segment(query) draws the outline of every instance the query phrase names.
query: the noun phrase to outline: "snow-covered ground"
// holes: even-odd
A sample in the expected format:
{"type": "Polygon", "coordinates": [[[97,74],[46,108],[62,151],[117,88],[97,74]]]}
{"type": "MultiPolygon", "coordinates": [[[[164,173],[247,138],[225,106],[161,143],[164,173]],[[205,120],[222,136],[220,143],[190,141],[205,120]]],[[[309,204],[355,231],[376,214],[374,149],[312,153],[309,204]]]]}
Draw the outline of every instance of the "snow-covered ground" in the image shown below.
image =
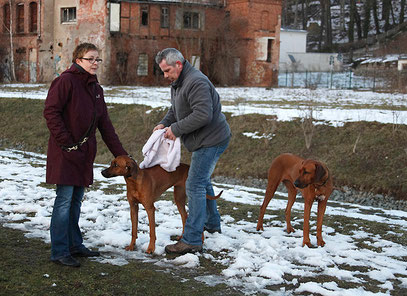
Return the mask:
{"type": "MultiPolygon", "coordinates": [[[[377,93],[369,91],[318,89],[314,90],[299,88],[275,88],[271,89],[259,88],[237,87],[223,88],[217,88],[221,98],[223,111],[232,113],[234,116],[252,113],[259,114],[276,115],[279,121],[288,121],[298,117],[302,118],[312,110],[314,118],[339,127],[346,122],[363,121],[376,121],[384,123],[401,124],[407,124],[407,94],[399,94],[377,93]]],[[[109,103],[132,104],[141,104],[153,107],[168,107],[170,103],[170,96],[169,87],[106,86],[105,86],[105,101],[109,103]]],[[[48,85],[12,84],[0,85],[0,98],[12,98],[45,99],[48,91],[48,85]]]]}
{"type": "MultiPolygon", "coordinates": [[[[407,236],[407,212],[384,210],[330,201],[325,215],[352,222],[352,231],[341,231],[350,225],[324,226],[323,233],[326,246],[322,248],[302,248],[301,218],[294,219],[293,226],[298,230],[289,236],[285,231],[285,223],[276,215],[267,213],[265,217],[265,230],[257,233],[255,221],[249,218],[255,217],[264,197],[264,190],[225,184],[216,184],[215,191],[224,190],[222,199],[238,204],[253,205],[257,210],[247,213],[248,219],[236,220],[231,213],[222,215],[222,234],[206,234],[205,251],[202,255],[189,254],[172,259],[165,256],[164,247],[171,242],[171,236],[181,234],[181,220],[173,201],[163,200],[156,202],[157,243],[155,257],[144,254],[149,241],[147,215],[142,207],[139,213],[139,235],[136,252],[127,252],[122,249],[130,242],[130,228],[129,207],[125,197],[125,184],[122,178],[104,179],[99,172],[105,167],[99,164],[95,168],[95,181],[101,185],[86,192],[82,208],[81,228],[84,232],[85,244],[92,248],[98,248],[103,254],[99,262],[121,265],[135,259],[148,261],[165,268],[199,268],[201,256],[223,266],[222,277],[208,274],[196,278],[212,286],[222,282],[236,287],[249,294],[261,292],[276,295],[299,294],[307,292],[325,295],[392,295],[393,289],[401,289],[407,293],[407,264],[402,259],[407,257],[407,248],[392,238],[407,236]],[[369,226],[373,222],[380,227],[388,227],[393,230],[382,235],[369,226]],[[119,194],[106,194],[103,190],[110,186],[119,187],[119,194]],[[380,290],[371,291],[367,283],[375,280],[380,290]],[[336,282],[333,278],[359,288],[345,288],[336,282]],[[289,291],[282,287],[278,292],[269,290],[277,285],[293,288],[289,291]],[[310,278],[306,283],[298,281],[303,278],[310,278]],[[330,279],[321,283],[320,276],[330,279]]],[[[218,88],[223,104],[223,110],[235,116],[251,113],[276,115],[280,121],[305,116],[311,104],[314,118],[337,126],[349,122],[362,120],[398,124],[407,124],[407,95],[322,89],[272,89],[239,87],[235,88],[218,88]]],[[[13,150],[1,150],[0,155],[0,220],[7,226],[25,231],[29,237],[38,237],[49,243],[49,226],[55,192],[42,184],[45,182],[45,156],[13,150]]],[[[105,86],[105,100],[110,103],[131,104],[144,104],[155,108],[169,106],[169,87],[117,87],[105,86]]],[[[47,93],[47,85],[0,85],[0,98],[24,98],[45,100],[47,93]]],[[[284,193],[278,193],[279,198],[272,199],[268,209],[284,211],[286,204],[284,193]]],[[[302,215],[303,205],[300,197],[293,210],[302,215]]],[[[312,211],[311,231],[315,232],[316,204],[312,211]]],[[[311,235],[311,242],[316,245],[315,237],[311,235]]]]}
{"type": "MultiPolygon", "coordinates": [[[[307,292],[330,296],[384,295],[391,295],[394,288],[407,290],[407,263],[401,259],[407,257],[407,247],[388,239],[386,235],[401,237],[407,235],[407,212],[384,210],[336,202],[328,202],[326,216],[338,217],[338,221],[347,221],[337,227],[323,227],[323,234],[326,245],[322,248],[301,247],[302,241],[301,218],[294,219],[293,226],[298,230],[292,234],[285,233],[285,223],[276,215],[266,214],[264,232],[256,232],[256,223],[245,219],[236,220],[231,213],[222,215],[222,233],[206,234],[203,254],[187,254],[173,259],[166,257],[164,247],[172,242],[170,237],[181,233],[182,223],[176,207],[172,201],[164,200],[156,202],[156,250],[154,258],[145,254],[149,239],[148,220],[145,210],[141,207],[139,213],[139,237],[136,243],[137,250],[133,252],[123,251],[131,238],[131,226],[128,203],[125,197],[125,184],[123,178],[104,179],[100,173],[104,166],[97,165],[95,169],[95,180],[100,186],[85,193],[81,215],[80,226],[84,234],[85,244],[91,248],[98,248],[103,256],[95,260],[105,263],[123,265],[134,259],[146,261],[164,268],[199,268],[201,256],[223,267],[221,276],[208,274],[195,278],[210,285],[222,283],[236,287],[248,294],[265,293],[273,295],[301,294],[307,292]],[[351,283],[359,288],[343,288],[335,280],[322,281],[318,278],[323,276],[351,283]],[[393,229],[385,235],[376,233],[373,227],[369,227],[372,223],[393,229]],[[376,281],[381,292],[375,293],[369,290],[368,281],[376,281]],[[269,290],[274,285],[292,286],[293,290],[282,288],[278,292],[269,290]],[[118,194],[106,194],[103,190],[111,186],[119,190],[118,194]],[[347,225],[348,221],[352,221],[354,230],[341,232],[347,225]],[[306,283],[299,283],[298,278],[310,278],[306,283]]],[[[46,156],[14,150],[2,150],[0,154],[0,221],[6,226],[25,231],[28,237],[36,237],[50,243],[49,228],[55,190],[44,187],[46,156]]],[[[264,197],[264,190],[225,184],[215,184],[215,193],[224,190],[222,199],[236,204],[234,210],[238,209],[240,204],[255,205],[256,213],[247,212],[248,218],[256,215],[264,197]]],[[[267,208],[283,212],[286,205],[285,193],[277,193],[279,197],[273,199],[267,208]]],[[[313,206],[311,220],[311,232],[315,234],[316,205],[313,206]]],[[[293,211],[303,213],[302,198],[294,205],[293,211]]],[[[315,246],[316,240],[312,234],[311,241],[315,246]]]]}

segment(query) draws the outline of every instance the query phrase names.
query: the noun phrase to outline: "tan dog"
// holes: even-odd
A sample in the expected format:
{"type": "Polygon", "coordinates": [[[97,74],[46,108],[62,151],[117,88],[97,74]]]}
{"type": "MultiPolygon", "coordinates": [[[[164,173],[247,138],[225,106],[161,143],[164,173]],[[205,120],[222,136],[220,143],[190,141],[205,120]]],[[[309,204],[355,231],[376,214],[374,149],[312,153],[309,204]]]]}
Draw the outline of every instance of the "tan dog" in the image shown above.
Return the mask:
{"type": "Polygon", "coordinates": [[[332,177],[326,165],[318,161],[308,159],[304,159],[298,156],[286,153],[288,154],[282,154],[273,160],[268,172],[268,183],[266,191],[265,198],[261,207],[257,226],[257,230],[263,230],[263,219],[267,206],[272,198],[279,184],[283,182],[288,191],[288,202],[285,213],[288,234],[294,231],[290,223],[291,213],[291,209],[296,199],[297,187],[301,192],[304,199],[304,214],[303,237],[303,245],[311,246],[309,235],[309,223],[311,208],[314,200],[318,200],[317,223],[317,242],[318,246],[326,245],[322,238],[322,229],[323,217],[326,209],[327,201],[333,190],[333,184],[332,177]]]}
{"type": "MultiPolygon", "coordinates": [[[[132,227],[132,239],[126,250],[133,251],[137,237],[138,221],[138,213],[139,203],[142,204],[147,212],[149,222],[150,234],[150,241],[146,252],[152,254],[155,250],[155,243],[156,239],[155,228],[155,210],[154,203],[161,195],[161,194],[174,185],[174,199],[182,219],[183,231],[187,217],[187,213],[185,208],[186,198],[185,183],[188,175],[189,165],[181,163],[174,172],[167,172],[158,165],[147,169],[140,169],[135,161],[130,156],[117,156],[111,163],[110,167],[102,171],[102,175],[107,178],[118,176],[124,176],[127,186],[127,198],[130,206],[130,210],[132,227]]],[[[223,193],[221,192],[215,197],[207,195],[207,199],[216,199],[223,193]]]]}

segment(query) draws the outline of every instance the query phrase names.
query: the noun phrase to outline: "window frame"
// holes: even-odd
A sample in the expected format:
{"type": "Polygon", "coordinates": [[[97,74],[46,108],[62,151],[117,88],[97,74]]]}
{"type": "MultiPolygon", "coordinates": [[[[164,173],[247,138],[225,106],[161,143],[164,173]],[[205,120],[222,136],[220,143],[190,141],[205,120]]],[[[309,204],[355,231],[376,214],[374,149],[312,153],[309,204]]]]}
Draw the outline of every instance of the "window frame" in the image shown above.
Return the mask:
{"type": "Polygon", "coordinates": [[[161,9],[160,24],[161,28],[169,28],[170,18],[170,8],[166,6],[162,6],[161,9]],[[166,10],[166,12],[163,11],[166,10]]]}
{"type": "Polygon", "coordinates": [[[76,11],[77,11],[76,7],[61,7],[60,23],[63,24],[75,24],[77,21],[77,16],[76,11]],[[74,12],[74,18],[71,17],[72,12],[74,12]],[[66,12],[68,13],[65,13],[66,12]]]}
{"type": "Polygon", "coordinates": [[[15,27],[17,35],[18,34],[23,34],[25,30],[24,31],[25,10],[24,3],[18,3],[16,6],[16,27],[15,27]]]}
{"type": "Polygon", "coordinates": [[[183,14],[183,28],[186,29],[198,30],[201,29],[201,14],[200,12],[192,11],[184,11],[183,14]]]}

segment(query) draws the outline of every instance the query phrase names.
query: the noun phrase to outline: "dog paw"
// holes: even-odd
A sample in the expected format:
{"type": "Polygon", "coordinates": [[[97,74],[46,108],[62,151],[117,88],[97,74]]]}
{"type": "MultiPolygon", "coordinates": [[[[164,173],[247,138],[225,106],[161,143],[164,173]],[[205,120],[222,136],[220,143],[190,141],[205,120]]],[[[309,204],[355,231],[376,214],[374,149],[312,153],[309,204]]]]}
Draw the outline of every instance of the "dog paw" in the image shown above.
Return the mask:
{"type": "Polygon", "coordinates": [[[289,234],[295,232],[295,229],[292,227],[290,227],[286,229],[287,233],[289,234]]]}
{"type": "Polygon", "coordinates": [[[153,254],[155,250],[155,247],[148,247],[146,251],[147,254],[153,254]]]}
{"type": "Polygon", "coordinates": [[[313,248],[312,244],[309,242],[303,242],[302,247],[307,246],[309,248],[313,248]]]}
{"type": "Polygon", "coordinates": [[[319,241],[318,239],[317,245],[321,247],[324,247],[325,243],[323,240],[319,241]]]}
{"type": "Polygon", "coordinates": [[[134,245],[130,245],[124,248],[126,249],[124,250],[129,251],[134,251],[134,245]]]}

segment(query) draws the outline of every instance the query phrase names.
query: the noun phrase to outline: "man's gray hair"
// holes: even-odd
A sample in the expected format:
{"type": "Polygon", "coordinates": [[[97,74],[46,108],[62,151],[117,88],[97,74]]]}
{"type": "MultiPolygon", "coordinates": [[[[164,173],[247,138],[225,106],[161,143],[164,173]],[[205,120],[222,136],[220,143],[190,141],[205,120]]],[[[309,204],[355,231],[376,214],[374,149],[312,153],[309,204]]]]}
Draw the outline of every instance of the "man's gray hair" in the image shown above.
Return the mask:
{"type": "Polygon", "coordinates": [[[159,64],[163,61],[161,60],[166,60],[166,63],[170,66],[175,66],[176,62],[179,61],[182,63],[184,63],[184,59],[185,60],[181,52],[174,48],[167,48],[157,53],[157,54],[155,58],[156,63],[159,64]]]}

